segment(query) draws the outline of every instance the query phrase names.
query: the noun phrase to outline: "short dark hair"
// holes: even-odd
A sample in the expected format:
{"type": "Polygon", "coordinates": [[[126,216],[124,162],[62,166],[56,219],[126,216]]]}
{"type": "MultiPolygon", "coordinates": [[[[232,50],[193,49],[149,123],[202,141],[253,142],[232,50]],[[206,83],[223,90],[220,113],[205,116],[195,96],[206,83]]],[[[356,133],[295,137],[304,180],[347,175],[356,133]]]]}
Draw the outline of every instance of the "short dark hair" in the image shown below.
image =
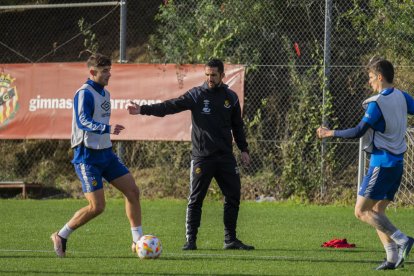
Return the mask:
{"type": "Polygon", "coordinates": [[[369,62],[367,67],[369,72],[372,72],[376,74],[381,74],[388,83],[393,83],[394,77],[394,68],[391,62],[383,58],[379,57],[373,57],[369,62]]]}
{"type": "Polygon", "coordinates": [[[204,65],[207,67],[211,67],[218,68],[218,72],[221,73],[225,72],[224,71],[224,67],[223,62],[219,59],[211,59],[204,65]]]}
{"type": "Polygon", "coordinates": [[[111,66],[112,64],[111,59],[104,55],[98,53],[94,53],[88,58],[87,63],[88,68],[93,67],[98,67],[111,66]]]}

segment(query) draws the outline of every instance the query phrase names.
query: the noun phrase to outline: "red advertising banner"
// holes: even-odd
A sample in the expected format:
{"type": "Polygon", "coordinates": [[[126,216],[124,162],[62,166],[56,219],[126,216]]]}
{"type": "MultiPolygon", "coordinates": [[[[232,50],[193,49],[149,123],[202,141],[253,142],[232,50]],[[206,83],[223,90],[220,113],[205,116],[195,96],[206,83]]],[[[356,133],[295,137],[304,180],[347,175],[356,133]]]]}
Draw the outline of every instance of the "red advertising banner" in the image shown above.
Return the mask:
{"type": "MultiPolygon", "coordinates": [[[[0,139],[70,139],[71,129],[73,97],[76,91],[88,79],[88,70],[84,63],[46,63],[42,64],[0,64],[0,139]]],[[[160,118],[151,116],[129,115],[126,109],[126,104],[131,100],[141,105],[161,102],[165,100],[178,97],[193,87],[201,85],[204,81],[204,65],[146,64],[114,64],[111,71],[112,76],[107,87],[111,94],[111,124],[123,124],[126,128],[120,135],[111,137],[116,140],[190,140],[191,120],[190,110],[160,118]]],[[[239,65],[225,65],[226,76],[224,82],[238,94],[241,106],[243,106],[244,86],[244,67],[239,65]]]]}

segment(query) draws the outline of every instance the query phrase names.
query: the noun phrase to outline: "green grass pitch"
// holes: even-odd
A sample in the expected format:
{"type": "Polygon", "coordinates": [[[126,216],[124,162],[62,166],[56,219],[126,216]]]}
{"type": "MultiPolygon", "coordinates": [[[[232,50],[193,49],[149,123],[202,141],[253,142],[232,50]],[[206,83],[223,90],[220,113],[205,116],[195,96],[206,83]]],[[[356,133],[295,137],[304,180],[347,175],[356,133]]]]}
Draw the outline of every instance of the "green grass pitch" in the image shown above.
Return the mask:
{"type": "MultiPolygon", "coordinates": [[[[204,203],[202,220],[197,244],[200,250],[187,252],[181,250],[184,241],[186,201],[182,200],[146,200],[142,202],[144,234],[156,234],[162,240],[163,252],[158,260],[140,260],[130,251],[131,235],[125,213],[123,200],[112,199],[108,201],[104,214],[76,231],[69,239],[67,257],[63,259],[55,258],[49,236],[66,222],[76,210],[87,203],[83,200],[0,200],[0,275],[378,275],[373,269],[384,259],[385,254],[373,228],[358,221],[354,216],[352,207],[297,205],[291,203],[257,202],[242,202],[239,216],[238,235],[241,240],[256,247],[256,250],[244,252],[223,250],[223,237],[222,206],[221,202],[208,200],[204,203]],[[353,249],[338,249],[322,248],[320,244],[333,238],[347,238],[349,243],[355,243],[357,247],[353,249]]],[[[414,236],[414,213],[412,208],[390,208],[388,212],[390,219],[405,232],[414,236]]],[[[414,262],[408,261],[403,269],[387,272],[387,274],[414,275],[414,262]]]]}

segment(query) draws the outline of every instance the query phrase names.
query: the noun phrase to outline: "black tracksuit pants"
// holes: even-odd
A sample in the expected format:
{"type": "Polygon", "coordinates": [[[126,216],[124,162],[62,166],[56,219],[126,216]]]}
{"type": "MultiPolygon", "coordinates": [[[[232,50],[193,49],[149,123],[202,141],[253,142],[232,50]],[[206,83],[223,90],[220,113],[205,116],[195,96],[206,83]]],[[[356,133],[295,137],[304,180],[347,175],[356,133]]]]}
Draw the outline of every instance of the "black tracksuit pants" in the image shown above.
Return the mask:
{"type": "Polygon", "coordinates": [[[232,154],[226,154],[201,158],[195,158],[191,161],[190,192],[187,208],[186,221],[186,236],[188,241],[195,241],[200,223],[202,211],[202,205],[210,184],[213,177],[215,178],[224,196],[224,216],[223,214],[225,240],[229,241],[236,238],[236,230],[240,201],[240,192],[241,188],[239,172],[235,158],[232,154]]]}

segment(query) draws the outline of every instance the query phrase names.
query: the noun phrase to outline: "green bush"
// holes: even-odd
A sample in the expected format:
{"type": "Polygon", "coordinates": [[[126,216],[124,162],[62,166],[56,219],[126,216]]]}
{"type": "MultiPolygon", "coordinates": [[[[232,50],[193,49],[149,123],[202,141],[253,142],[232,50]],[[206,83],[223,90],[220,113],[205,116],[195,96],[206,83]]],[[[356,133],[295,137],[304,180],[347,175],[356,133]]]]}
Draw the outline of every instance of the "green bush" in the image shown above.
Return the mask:
{"type": "MultiPolygon", "coordinates": [[[[323,153],[321,150],[321,144],[316,136],[316,130],[322,123],[322,117],[330,118],[332,107],[329,91],[325,91],[325,104],[322,106],[322,92],[324,88],[323,70],[323,66],[313,66],[302,73],[299,73],[292,57],[292,61],[289,67],[290,81],[291,85],[290,89],[292,94],[290,101],[290,108],[286,117],[286,127],[285,138],[281,145],[282,151],[282,164],[283,170],[282,175],[283,197],[297,197],[307,200],[313,200],[319,195],[324,183],[322,177],[326,172],[331,171],[334,165],[334,147],[329,147],[323,153]]],[[[285,38],[285,44],[287,48],[291,44],[289,40],[285,38]]],[[[318,53],[317,49],[315,45],[315,52],[318,53]]]]}
{"type": "Polygon", "coordinates": [[[156,19],[159,23],[157,33],[151,37],[149,43],[152,62],[161,63],[203,63],[211,57],[219,57],[231,63],[238,64],[259,64],[261,48],[265,46],[259,41],[251,39],[253,33],[262,33],[266,21],[278,16],[279,11],[273,1],[240,1],[232,0],[222,1],[214,0],[188,1],[170,0],[165,4],[161,5],[156,19]],[[263,13],[267,13],[267,18],[263,17],[263,13]],[[193,16],[187,16],[190,11],[193,16]]]}

